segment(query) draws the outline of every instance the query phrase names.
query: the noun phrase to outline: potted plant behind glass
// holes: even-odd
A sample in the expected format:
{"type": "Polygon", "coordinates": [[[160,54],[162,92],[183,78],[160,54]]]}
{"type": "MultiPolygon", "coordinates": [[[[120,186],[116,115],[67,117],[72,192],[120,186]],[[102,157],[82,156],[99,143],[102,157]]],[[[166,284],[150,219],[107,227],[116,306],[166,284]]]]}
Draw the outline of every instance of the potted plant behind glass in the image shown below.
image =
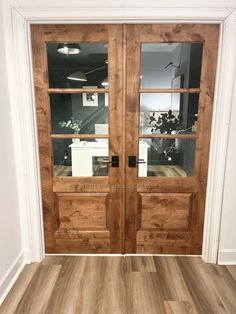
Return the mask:
{"type": "MultiPolygon", "coordinates": [[[[59,123],[59,127],[64,128],[70,129],[74,130],[74,134],[79,134],[80,130],[81,130],[82,120],[74,119],[76,118],[72,117],[67,121],[60,121],[59,123]]],[[[79,139],[72,139],[73,142],[78,142],[81,140],[79,139]]]]}
{"type": "MultiPolygon", "coordinates": [[[[176,134],[181,128],[182,123],[182,119],[178,114],[177,118],[173,113],[172,110],[169,110],[168,113],[161,113],[157,119],[156,119],[154,115],[150,117],[149,118],[149,124],[153,126],[152,127],[151,132],[154,133],[159,130],[160,134],[176,134]]],[[[175,142],[175,139],[163,139],[161,140],[162,146],[162,148],[163,152],[166,148],[173,146],[175,142]]]]}

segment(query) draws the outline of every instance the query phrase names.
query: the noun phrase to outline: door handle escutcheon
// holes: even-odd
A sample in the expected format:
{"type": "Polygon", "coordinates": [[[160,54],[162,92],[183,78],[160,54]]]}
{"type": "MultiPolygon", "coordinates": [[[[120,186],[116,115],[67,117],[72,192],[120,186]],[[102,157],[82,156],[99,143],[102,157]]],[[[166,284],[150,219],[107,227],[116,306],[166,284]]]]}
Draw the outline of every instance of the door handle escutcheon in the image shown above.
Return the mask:
{"type": "Polygon", "coordinates": [[[136,167],[137,164],[144,164],[147,163],[143,160],[145,159],[138,159],[138,161],[136,161],[136,156],[128,156],[128,165],[131,169],[132,168],[136,167]]]}
{"type": "MultiPolygon", "coordinates": [[[[112,167],[119,167],[119,156],[112,156],[112,157],[111,161],[107,161],[106,162],[105,158],[102,159],[104,160],[103,163],[110,164],[111,164],[112,167]]],[[[108,160],[108,158],[106,159],[108,160]]]]}

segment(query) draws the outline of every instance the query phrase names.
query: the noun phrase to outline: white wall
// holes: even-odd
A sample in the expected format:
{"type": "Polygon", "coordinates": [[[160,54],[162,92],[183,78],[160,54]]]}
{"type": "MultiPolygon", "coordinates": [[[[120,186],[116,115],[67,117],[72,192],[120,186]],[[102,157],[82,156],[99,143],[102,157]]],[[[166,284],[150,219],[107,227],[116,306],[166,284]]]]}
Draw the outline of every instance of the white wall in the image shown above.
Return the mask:
{"type": "Polygon", "coordinates": [[[4,46],[2,18],[2,10],[0,10],[0,41],[1,45],[0,52],[0,67],[1,71],[0,80],[0,135],[1,133],[0,144],[1,149],[0,153],[1,177],[0,182],[0,304],[2,296],[12,279],[12,278],[17,272],[23,261],[23,257],[21,235],[20,222],[17,191],[15,161],[12,130],[10,106],[9,101],[9,87],[6,66],[6,57],[4,53],[4,46]]]}
{"type": "Polygon", "coordinates": [[[218,262],[221,264],[233,263],[236,264],[236,78],[235,76],[234,89],[234,105],[231,112],[230,131],[228,145],[226,165],[225,179],[222,212],[222,219],[220,237],[220,241],[218,258],[218,262]]]}
{"type": "MultiPolygon", "coordinates": [[[[156,52],[142,52],[142,66],[141,73],[142,77],[141,82],[141,88],[171,88],[171,80],[173,76],[172,69],[171,67],[167,69],[163,68],[172,60],[172,52],[160,52],[154,51],[156,52]]],[[[141,98],[142,102],[141,101],[142,111],[148,111],[169,110],[171,105],[171,94],[147,94],[143,93],[141,98]]]]}

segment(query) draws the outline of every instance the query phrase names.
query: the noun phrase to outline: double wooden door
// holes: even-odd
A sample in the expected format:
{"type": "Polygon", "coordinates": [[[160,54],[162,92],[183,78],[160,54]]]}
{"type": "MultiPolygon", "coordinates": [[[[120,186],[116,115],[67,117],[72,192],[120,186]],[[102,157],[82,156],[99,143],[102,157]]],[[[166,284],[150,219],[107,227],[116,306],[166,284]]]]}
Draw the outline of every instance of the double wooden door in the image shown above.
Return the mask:
{"type": "Polygon", "coordinates": [[[212,112],[217,54],[218,25],[182,24],[149,24],[143,25],[33,25],[31,29],[38,134],[46,253],[165,253],[201,254],[212,112]]]}

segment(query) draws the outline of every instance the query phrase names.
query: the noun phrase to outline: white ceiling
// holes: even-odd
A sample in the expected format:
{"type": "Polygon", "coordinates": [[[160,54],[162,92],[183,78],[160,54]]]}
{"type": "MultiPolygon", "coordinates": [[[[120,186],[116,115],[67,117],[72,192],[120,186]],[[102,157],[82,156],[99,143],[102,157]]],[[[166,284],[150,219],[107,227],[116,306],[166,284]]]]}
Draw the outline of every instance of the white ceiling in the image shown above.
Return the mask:
{"type": "Polygon", "coordinates": [[[142,52],[173,52],[175,48],[179,45],[181,44],[179,43],[143,43],[142,46],[142,52]]]}

